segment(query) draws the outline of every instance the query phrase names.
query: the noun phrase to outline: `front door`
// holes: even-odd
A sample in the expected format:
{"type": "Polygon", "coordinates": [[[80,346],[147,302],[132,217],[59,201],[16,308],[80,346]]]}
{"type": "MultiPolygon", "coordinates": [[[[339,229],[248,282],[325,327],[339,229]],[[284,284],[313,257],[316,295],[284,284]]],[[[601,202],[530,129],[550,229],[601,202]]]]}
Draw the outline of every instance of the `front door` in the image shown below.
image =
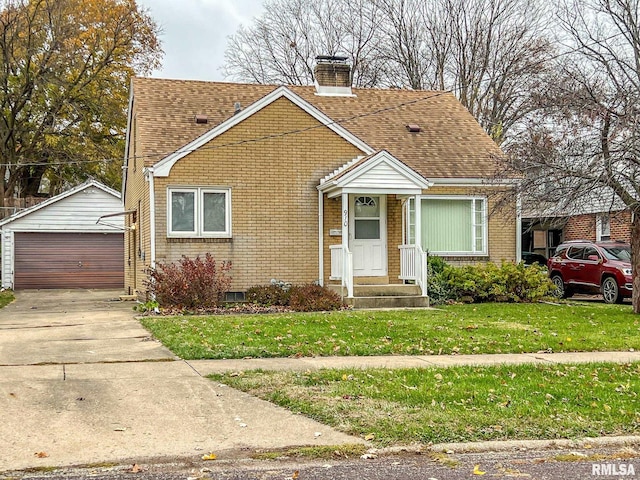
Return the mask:
{"type": "Polygon", "coordinates": [[[349,247],[353,255],[353,270],[354,276],[387,276],[386,201],[386,195],[350,195],[350,220],[349,247]]]}

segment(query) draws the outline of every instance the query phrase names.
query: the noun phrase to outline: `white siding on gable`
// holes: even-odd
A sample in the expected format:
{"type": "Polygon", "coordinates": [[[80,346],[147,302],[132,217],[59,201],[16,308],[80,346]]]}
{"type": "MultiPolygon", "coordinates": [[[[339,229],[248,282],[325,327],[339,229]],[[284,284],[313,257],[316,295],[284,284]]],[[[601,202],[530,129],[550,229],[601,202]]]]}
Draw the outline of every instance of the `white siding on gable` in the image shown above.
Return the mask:
{"type": "Polygon", "coordinates": [[[123,211],[121,200],[99,188],[92,186],[79,191],[72,195],[15,220],[2,228],[16,231],[29,232],[44,231],[73,232],[98,232],[113,233],[124,230],[124,216],[111,217],[105,220],[110,226],[96,223],[101,216],[109,214],[118,213],[123,211]]]}
{"type": "Polygon", "coordinates": [[[383,161],[364,172],[348,184],[349,188],[377,188],[410,189],[415,187],[415,182],[413,181],[404,174],[385,161],[383,161]]]}

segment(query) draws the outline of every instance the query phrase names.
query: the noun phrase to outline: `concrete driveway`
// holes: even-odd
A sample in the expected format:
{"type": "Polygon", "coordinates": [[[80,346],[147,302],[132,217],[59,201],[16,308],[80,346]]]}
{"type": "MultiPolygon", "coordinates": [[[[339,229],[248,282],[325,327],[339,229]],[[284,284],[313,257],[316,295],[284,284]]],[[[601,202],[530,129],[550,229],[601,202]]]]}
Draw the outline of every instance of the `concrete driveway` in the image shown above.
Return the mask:
{"type": "Polygon", "coordinates": [[[220,458],[236,455],[238,451],[281,448],[297,445],[327,445],[362,442],[356,438],[339,433],[323,425],[204,378],[188,363],[178,359],[148,334],[135,319],[131,302],[117,302],[118,292],[76,290],[72,291],[30,291],[18,292],[14,303],[0,310],[0,471],[38,467],[78,465],[102,462],[141,462],[152,457],[184,457],[197,459],[213,451],[220,458]]]}
{"type": "Polygon", "coordinates": [[[56,364],[174,360],[173,354],[159,343],[151,340],[149,334],[134,317],[133,302],[119,302],[120,291],[96,290],[34,290],[16,292],[17,300],[0,311],[0,365],[19,365],[56,364]]]}

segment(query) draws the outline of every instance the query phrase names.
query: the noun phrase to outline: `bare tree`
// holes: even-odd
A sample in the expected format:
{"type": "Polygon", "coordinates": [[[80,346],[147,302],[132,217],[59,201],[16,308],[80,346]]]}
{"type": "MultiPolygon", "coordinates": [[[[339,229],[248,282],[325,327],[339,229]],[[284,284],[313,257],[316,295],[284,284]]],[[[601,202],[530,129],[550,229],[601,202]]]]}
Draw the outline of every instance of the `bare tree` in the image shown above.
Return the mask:
{"type": "Polygon", "coordinates": [[[640,51],[639,0],[567,0],[560,11],[561,25],[566,35],[567,48],[562,67],[563,80],[556,83],[540,97],[542,109],[528,119],[528,123],[507,147],[512,159],[511,169],[524,173],[522,188],[531,201],[546,205],[547,215],[577,211],[588,202],[603,201],[626,206],[632,213],[631,237],[634,286],[633,301],[634,312],[640,313],[640,166],[640,51]]]}
{"type": "Polygon", "coordinates": [[[316,55],[347,55],[352,61],[354,86],[372,86],[379,83],[378,78],[381,70],[377,64],[376,45],[376,31],[380,20],[376,6],[367,0],[357,0],[350,2],[338,0],[272,0],[265,5],[265,13],[251,26],[241,28],[230,37],[225,56],[224,72],[226,76],[237,80],[259,83],[306,85],[313,83],[313,71],[316,55]]]}
{"type": "Polygon", "coordinates": [[[535,104],[530,100],[538,85],[545,83],[547,58],[554,52],[544,30],[547,20],[538,0],[380,0],[360,0],[349,2],[334,0],[272,0],[266,7],[266,13],[251,26],[242,28],[230,38],[226,54],[226,75],[237,80],[264,83],[309,84],[313,82],[312,72],[316,54],[347,55],[353,62],[354,85],[422,89],[452,90],[497,142],[502,142],[510,128],[531,111],[535,104]]]}

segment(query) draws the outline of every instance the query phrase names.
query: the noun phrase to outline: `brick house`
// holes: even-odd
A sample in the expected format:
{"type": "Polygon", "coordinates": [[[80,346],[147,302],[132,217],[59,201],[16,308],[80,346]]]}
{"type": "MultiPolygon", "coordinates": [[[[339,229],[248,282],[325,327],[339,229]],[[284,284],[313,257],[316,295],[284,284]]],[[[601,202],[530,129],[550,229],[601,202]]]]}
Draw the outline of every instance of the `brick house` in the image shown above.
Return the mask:
{"type": "Polygon", "coordinates": [[[522,247],[524,251],[529,251],[549,257],[553,255],[557,246],[563,241],[578,240],[601,241],[612,240],[630,243],[631,239],[631,212],[618,200],[612,199],[611,192],[597,194],[585,199],[583,205],[576,205],[571,211],[553,215],[542,215],[539,209],[534,207],[523,213],[522,224],[523,228],[522,247]]]}
{"type": "Polygon", "coordinates": [[[502,152],[451,93],[440,92],[351,88],[349,65],[334,57],[317,63],[315,86],[280,86],[137,78],[132,80],[123,185],[127,230],[125,236],[125,285],[129,293],[144,296],[145,271],[159,262],[174,262],[184,255],[192,257],[210,252],[216,259],[232,261],[232,290],[239,295],[250,286],[268,283],[273,277],[295,283],[314,282],[337,286],[347,298],[357,296],[360,285],[404,285],[420,297],[426,297],[425,251],[457,263],[519,259],[519,220],[515,212],[492,214],[492,191],[510,187],[486,182],[494,173],[494,157],[502,152]]]}
{"type": "Polygon", "coordinates": [[[616,240],[630,243],[631,237],[631,213],[629,209],[606,212],[590,213],[572,216],[567,218],[564,228],[564,240],[572,240],[584,239],[593,241],[616,240]]]}

